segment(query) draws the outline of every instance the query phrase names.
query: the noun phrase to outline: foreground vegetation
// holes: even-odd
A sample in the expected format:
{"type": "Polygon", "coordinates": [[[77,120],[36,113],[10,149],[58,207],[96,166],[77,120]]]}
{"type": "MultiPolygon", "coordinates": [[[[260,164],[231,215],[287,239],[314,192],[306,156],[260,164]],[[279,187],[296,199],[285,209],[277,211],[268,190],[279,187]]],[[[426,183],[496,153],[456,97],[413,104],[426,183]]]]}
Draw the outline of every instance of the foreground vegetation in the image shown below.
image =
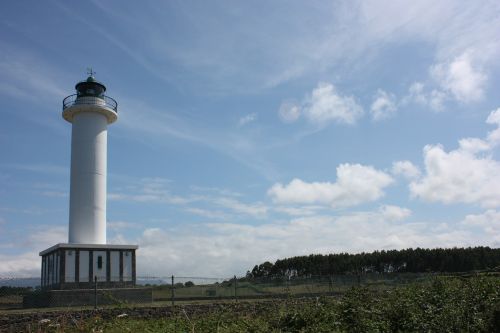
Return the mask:
{"type": "Polygon", "coordinates": [[[89,320],[82,321],[67,327],[62,327],[57,325],[42,327],[42,331],[87,332],[280,332],[411,332],[419,331],[432,332],[495,332],[500,326],[500,281],[499,277],[483,276],[470,278],[444,277],[435,278],[426,282],[400,287],[380,293],[375,293],[363,287],[352,288],[339,299],[329,298],[312,299],[305,302],[291,298],[271,305],[254,303],[247,307],[229,306],[214,307],[203,313],[189,315],[181,309],[172,316],[161,318],[135,318],[124,315],[106,321],[99,315],[89,320]]]}

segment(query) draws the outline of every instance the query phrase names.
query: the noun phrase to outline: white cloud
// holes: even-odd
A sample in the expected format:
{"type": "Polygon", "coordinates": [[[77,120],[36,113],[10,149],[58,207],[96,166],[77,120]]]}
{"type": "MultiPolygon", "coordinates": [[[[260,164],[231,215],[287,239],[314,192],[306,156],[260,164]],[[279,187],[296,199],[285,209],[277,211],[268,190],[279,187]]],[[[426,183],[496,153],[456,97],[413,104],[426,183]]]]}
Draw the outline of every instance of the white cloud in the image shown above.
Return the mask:
{"type": "Polygon", "coordinates": [[[450,93],[459,101],[464,102],[468,102],[480,100],[484,94],[484,90],[487,79],[486,75],[479,66],[473,63],[473,56],[471,51],[466,51],[459,56],[448,62],[440,63],[431,67],[431,75],[436,80],[443,90],[450,93]]]}
{"type": "Polygon", "coordinates": [[[396,99],[394,94],[388,93],[381,89],[378,89],[376,96],[375,94],[374,100],[371,105],[370,111],[372,115],[373,120],[377,121],[389,118],[393,116],[397,110],[396,103],[396,99]]]}
{"type": "Polygon", "coordinates": [[[291,123],[296,121],[300,116],[301,114],[301,110],[300,106],[293,102],[288,101],[284,101],[280,106],[278,113],[280,117],[281,120],[287,123],[291,123]]]}
{"type": "Polygon", "coordinates": [[[392,174],[397,176],[401,175],[409,179],[414,179],[419,177],[421,173],[419,169],[414,164],[409,161],[405,160],[406,161],[397,161],[393,163],[391,173],[392,171],[392,174]]]}
{"type": "Polygon", "coordinates": [[[147,229],[139,239],[138,263],[139,275],[145,274],[203,276],[216,276],[221,277],[244,274],[246,270],[267,260],[274,261],[280,258],[317,253],[359,252],[386,249],[398,249],[412,247],[434,247],[438,244],[443,247],[499,244],[484,234],[476,235],[472,232],[470,226],[461,224],[453,225],[407,221],[412,212],[404,207],[390,206],[383,206],[373,211],[352,213],[339,216],[326,216],[318,215],[296,218],[285,221],[276,221],[258,225],[227,223],[213,223],[194,226],[184,230],[147,229]]]}
{"type": "Polygon", "coordinates": [[[492,111],[488,117],[486,122],[489,124],[495,125],[499,126],[494,130],[489,132],[487,136],[487,140],[492,147],[496,146],[496,145],[500,144],[500,108],[497,109],[493,111],[492,111]]]}
{"type": "MultiPolygon", "coordinates": [[[[491,154],[484,154],[492,149],[497,143],[498,128],[488,133],[486,140],[475,138],[466,138],[459,141],[459,148],[447,153],[441,145],[427,145],[424,149],[425,176],[410,183],[410,190],[413,196],[432,202],[477,204],[483,207],[492,208],[500,206],[500,162],[494,160],[491,154]]],[[[499,110],[490,112],[487,122],[494,124],[499,124],[499,110]]]]}
{"type": "Polygon", "coordinates": [[[0,266],[0,277],[15,277],[17,278],[22,277],[34,277],[39,276],[40,272],[41,260],[35,250],[31,252],[27,252],[20,254],[11,255],[7,254],[0,254],[0,262],[2,263],[0,266]]]}
{"type": "MultiPolygon", "coordinates": [[[[120,234],[111,242],[125,244],[139,244],[137,255],[138,275],[176,276],[200,276],[229,277],[235,274],[240,276],[255,265],[267,260],[274,261],[280,258],[317,253],[359,252],[386,249],[399,249],[411,247],[435,247],[437,243],[442,247],[483,245],[492,246],[499,246],[498,232],[498,212],[492,211],[477,216],[473,215],[467,216],[463,222],[455,225],[432,222],[412,222],[407,219],[412,215],[409,209],[397,206],[384,205],[372,211],[359,211],[337,216],[331,215],[316,215],[285,220],[269,221],[262,224],[212,223],[180,225],[170,228],[147,228],[138,238],[128,239],[120,234]],[[485,229],[484,233],[474,232],[478,228],[485,229]]],[[[39,244],[29,245],[29,251],[16,255],[0,254],[0,275],[31,276],[39,276],[40,259],[37,251],[59,242],[52,239],[61,237],[64,230],[50,230],[44,235],[50,235],[55,231],[55,235],[50,237],[42,237],[47,244],[39,244]]],[[[35,233],[29,241],[38,238],[39,234],[35,233]]]]}
{"type": "Polygon", "coordinates": [[[402,99],[402,104],[407,104],[413,102],[425,106],[429,107],[432,111],[444,111],[444,104],[449,98],[448,94],[440,90],[434,89],[429,92],[425,90],[425,85],[421,82],[415,82],[410,85],[408,90],[408,94],[402,99]]]}
{"type": "Polygon", "coordinates": [[[363,114],[363,108],[358,104],[353,96],[348,96],[339,94],[335,87],[331,83],[320,82],[316,88],[312,91],[311,95],[307,97],[303,107],[303,113],[308,120],[314,123],[322,125],[330,122],[334,122],[344,124],[354,124],[363,114]]]}
{"type": "Polygon", "coordinates": [[[411,101],[430,107],[433,111],[440,111],[444,110],[446,101],[454,99],[460,102],[465,103],[481,100],[483,98],[487,80],[487,75],[484,69],[484,65],[487,61],[479,54],[470,50],[465,50],[458,56],[452,57],[448,56],[440,62],[431,66],[429,71],[431,77],[438,86],[438,88],[425,90],[425,85],[420,82],[416,82],[411,85],[409,89],[408,94],[403,100],[404,103],[411,101]]]}
{"type": "Polygon", "coordinates": [[[392,205],[383,205],[385,206],[381,206],[379,210],[381,214],[386,220],[391,221],[401,221],[411,216],[412,212],[410,209],[392,205]]]}
{"type": "Polygon", "coordinates": [[[308,183],[298,179],[293,179],[289,184],[284,186],[280,183],[276,183],[268,190],[268,194],[276,203],[325,204],[334,207],[346,207],[377,200],[384,195],[383,189],[394,181],[391,176],[370,166],[365,166],[358,164],[342,164],[337,167],[337,180],[335,183],[325,182],[316,182],[308,183]]]}
{"type": "Polygon", "coordinates": [[[500,205],[500,163],[487,156],[485,157],[479,157],[469,152],[460,149],[446,152],[442,146],[438,145],[429,145],[424,148],[424,153],[425,175],[421,179],[410,184],[410,190],[413,196],[421,198],[427,201],[448,203],[477,203],[484,207],[495,207],[500,205]]]}
{"type": "Polygon", "coordinates": [[[430,92],[428,99],[428,103],[431,109],[435,111],[443,111],[444,109],[444,104],[448,97],[444,92],[435,89],[430,92]]]}
{"type": "Polygon", "coordinates": [[[481,214],[471,214],[466,216],[462,223],[463,225],[467,226],[481,229],[488,237],[491,237],[491,240],[500,245],[500,212],[495,210],[488,210],[481,214]]]}
{"type": "MultiPolygon", "coordinates": [[[[284,101],[280,106],[278,113],[282,121],[289,123],[296,121],[302,115],[310,122],[317,125],[323,126],[331,122],[353,125],[362,116],[364,112],[362,107],[356,101],[354,97],[340,94],[332,83],[320,82],[313,90],[310,94],[305,97],[300,105],[294,102],[288,101],[284,101]]],[[[385,109],[389,107],[385,105],[385,109]]],[[[379,107],[384,109],[384,106],[379,107]]],[[[388,112],[388,109],[383,111],[388,112]]]]}
{"type": "Polygon", "coordinates": [[[486,121],[489,124],[495,124],[500,126],[500,108],[498,108],[490,113],[486,121]]]}
{"type": "Polygon", "coordinates": [[[243,117],[240,118],[238,124],[240,127],[245,125],[251,122],[254,122],[257,118],[257,114],[255,113],[250,113],[252,114],[248,114],[243,117]]]}
{"type": "Polygon", "coordinates": [[[416,102],[420,104],[426,104],[427,102],[427,98],[424,92],[424,84],[421,82],[415,82],[410,85],[410,86],[408,90],[408,95],[406,99],[415,101],[416,102]]]}
{"type": "MultiPolygon", "coordinates": [[[[26,227],[22,235],[10,235],[8,241],[12,243],[13,247],[18,248],[22,248],[23,252],[15,254],[0,254],[0,275],[20,277],[28,277],[39,276],[40,272],[41,260],[39,256],[39,252],[56,244],[64,242],[67,238],[67,228],[59,226],[40,226],[34,226],[26,227]]],[[[6,243],[7,239],[2,240],[3,245],[9,245],[4,243],[6,243]]]]}
{"type": "Polygon", "coordinates": [[[488,142],[478,138],[465,138],[459,140],[459,144],[460,150],[473,154],[480,153],[478,152],[486,151],[491,149],[491,145],[488,142]]]}
{"type": "Polygon", "coordinates": [[[459,149],[468,152],[472,154],[476,154],[482,152],[486,152],[496,147],[500,142],[500,107],[499,109],[492,111],[489,115],[486,121],[487,124],[497,125],[497,128],[491,131],[489,131],[485,139],[473,138],[464,138],[459,140],[459,149]]]}

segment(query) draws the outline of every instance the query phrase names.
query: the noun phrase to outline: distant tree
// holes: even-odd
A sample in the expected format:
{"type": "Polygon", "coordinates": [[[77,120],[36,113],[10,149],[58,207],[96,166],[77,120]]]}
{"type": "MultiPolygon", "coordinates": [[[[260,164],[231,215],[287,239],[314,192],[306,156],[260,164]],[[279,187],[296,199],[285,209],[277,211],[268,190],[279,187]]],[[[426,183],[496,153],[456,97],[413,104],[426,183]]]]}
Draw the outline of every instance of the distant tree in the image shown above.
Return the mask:
{"type": "Polygon", "coordinates": [[[304,277],[316,275],[349,274],[355,274],[371,272],[386,273],[411,272],[415,273],[424,272],[464,272],[468,271],[492,269],[500,266],[500,249],[492,249],[487,247],[468,248],[426,249],[421,248],[383,251],[375,251],[371,253],[363,253],[353,254],[343,253],[323,255],[319,254],[280,259],[273,264],[267,261],[254,267],[251,271],[247,272],[247,276],[252,278],[271,277],[304,277]]]}
{"type": "Polygon", "coordinates": [[[192,281],[188,281],[184,283],[184,286],[187,287],[193,287],[195,285],[192,281]]]}

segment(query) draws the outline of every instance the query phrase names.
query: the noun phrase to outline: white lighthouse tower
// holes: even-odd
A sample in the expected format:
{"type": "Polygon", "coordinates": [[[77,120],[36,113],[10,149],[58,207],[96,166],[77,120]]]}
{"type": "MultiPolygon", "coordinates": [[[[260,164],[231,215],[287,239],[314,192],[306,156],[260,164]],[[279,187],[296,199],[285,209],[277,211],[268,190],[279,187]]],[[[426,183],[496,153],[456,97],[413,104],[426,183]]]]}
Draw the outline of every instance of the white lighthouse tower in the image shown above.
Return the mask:
{"type": "Polygon", "coordinates": [[[117,120],[117,104],[115,100],[104,95],[106,88],[103,84],[95,80],[91,71],[87,80],[78,83],[75,88],[77,93],[66,98],[63,102],[63,118],[72,124],[71,159],[71,174],[69,220],[69,243],[96,244],[106,244],[106,189],[107,167],[107,126],[117,120]]]}
{"type": "MultiPolygon", "coordinates": [[[[39,253],[42,258],[41,283],[43,289],[54,293],[66,289],[73,289],[81,305],[86,301],[77,295],[85,295],[89,288],[106,288],[121,297],[130,298],[145,292],[133,287],[134,293],[125,290],[136,285],[136,245],[119,245],[106,243],[106,189],[107,167],[107,127],[118,119],[118,108],[115,100],[105,95],[106,89],[105,85],[95,80],[94,73],[90,70],[88,78],[76,84],[76,93],[63,99],[62,117],[72,124],[71,149],[71,169],[68,243],[59,243],[39,253]]],[[[51,300],[58,304],[57,297],[51,296],[51,300]]]]}

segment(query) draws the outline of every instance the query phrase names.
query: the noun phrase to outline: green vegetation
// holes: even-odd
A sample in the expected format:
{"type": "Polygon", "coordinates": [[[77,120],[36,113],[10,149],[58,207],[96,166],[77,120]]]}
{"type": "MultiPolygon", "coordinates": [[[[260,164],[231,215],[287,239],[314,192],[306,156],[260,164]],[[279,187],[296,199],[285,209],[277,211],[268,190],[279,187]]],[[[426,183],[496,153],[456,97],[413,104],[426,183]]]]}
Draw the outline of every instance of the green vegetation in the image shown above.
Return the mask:
{"type": "Polygon", "coordinates": [[[0,310],[5,308],[9,308],[19,306],[22,304],[22,300],[23,296],[35,291],[37,291],[30,287],[16,287],[2,286],[0,289],[0,310]]]}
{"type": "Polygon", "coordinates": [[[0,288],[0,295],[4,296],[15,295],[20,296],[25,295],[34,291],[36,289],[34,289],[30,287],[15,287],[7,286],[3,286],[1,287],[0,288]]]}
{"type": "MultiPolygon", "coordinates": [[[[207,307],[206,311],[200,311],[190,315],[181,307],[177,307],[178,311],[168,317],[160,318],[134,318],[126,316],[105,320],[100,317],[95,317],[90,320],[78,322],[76,326],[65,327],[65,332],[211,332],[399,332],[494,332],[500,325],[500,279],[496,276],[477,276],[468,278],[448,277],[439,277],[423,282],[408,285],[381,292],[374,292],[362,287],[353,287],[339,299],[325,297],[306,301],[292,298],[284,301],[276,301],[264,303],[244,303],[207,307]]],[[[41,331],[55,332],[64,328],[56,325],[51,328],[43,326],[41,331]]]]}
{"type": "Polygon", "coordinates": [[[432,249],[421,249],[423,248],[383,251],[377,251],[370,253],[351,254],[345,253],[324,255],[314,254],[277,260],[274,264],[267,262],[255,266],[252,270],[247,272],[247,277],[252,278],[294,276],[298,277],[341,274],[359,274],[368,272],[385,273],[395,273],[454,272],[467,272],[477,270],[487,270],[500,266],[500,249],[492,249],[488,247],[432,249]]]}

